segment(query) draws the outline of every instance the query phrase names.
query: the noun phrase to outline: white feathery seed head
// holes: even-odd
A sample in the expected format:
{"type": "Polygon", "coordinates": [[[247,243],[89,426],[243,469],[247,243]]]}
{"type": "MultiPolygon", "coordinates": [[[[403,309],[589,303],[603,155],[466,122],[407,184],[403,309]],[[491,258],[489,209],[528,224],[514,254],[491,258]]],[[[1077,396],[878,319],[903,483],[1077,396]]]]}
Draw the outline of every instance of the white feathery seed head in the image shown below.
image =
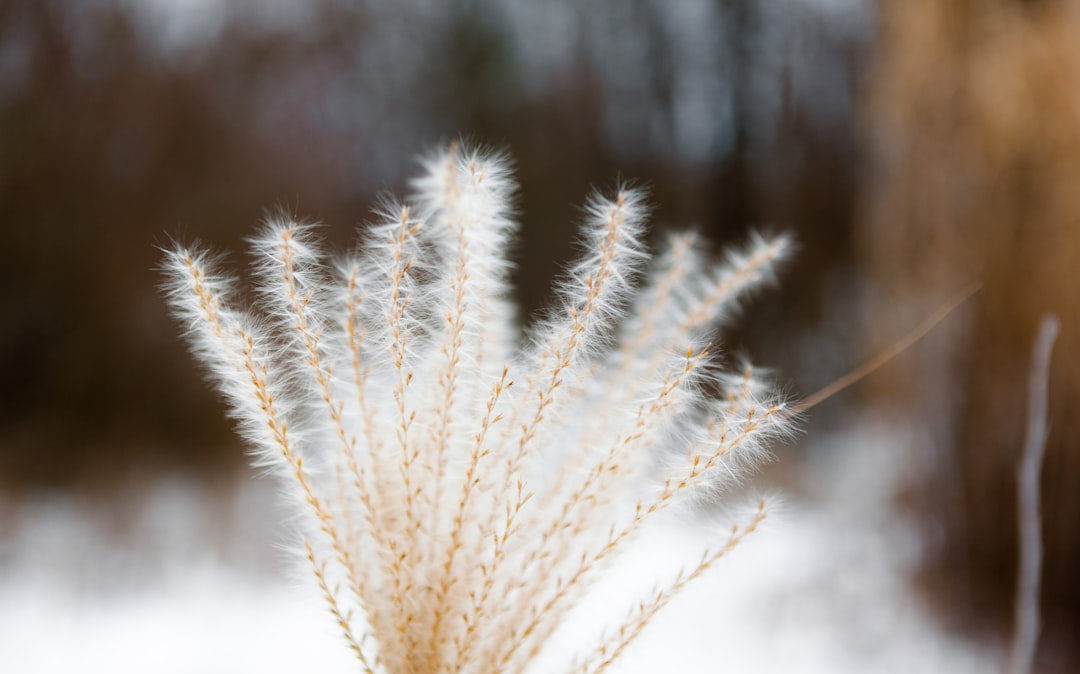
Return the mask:
{"type": "MultiPolygon", "coordinates": [[[[539,659],[564,615],[576,607],[592,581],[661,512],[696,499],[716,497],[760,463],[770,442],[792,430],[792,415],[777,392],[749,364],[722,371],[711,335],[718,321],[772,274],[791,249],[789,238],[755,236],[718,266],[708,261],[694,233],[670,235],[653,267],[643,241],[648,210],[643,192],[626,187],[587,200],[579,257],[558,283],[555,305],[522,336],[510,300],[508,247],[517,228],[511,203],[516,188],[507,157],[452,145],[425,158],[408,201],[382,203],[375,222],[363,229],[359,251],[328,263],[313,226],[279,212],[268,218],[252,241],[257,296],[251,309],[241,310],[215,258],[196,247],[167,250],[163,266],[168,300],[197,358],[204,364],[261,465],[274,468],[295,495],[306,524],[300,549],[349,648],[365,674],[522,672],[539,659]]],[[[670,598],[759,526],[768,512],[764,503],[749,520],[732,528],[730,539],[651,594],[630,604],[626,619],[566,670],[599,674],[616,660],[670,598]]]]}

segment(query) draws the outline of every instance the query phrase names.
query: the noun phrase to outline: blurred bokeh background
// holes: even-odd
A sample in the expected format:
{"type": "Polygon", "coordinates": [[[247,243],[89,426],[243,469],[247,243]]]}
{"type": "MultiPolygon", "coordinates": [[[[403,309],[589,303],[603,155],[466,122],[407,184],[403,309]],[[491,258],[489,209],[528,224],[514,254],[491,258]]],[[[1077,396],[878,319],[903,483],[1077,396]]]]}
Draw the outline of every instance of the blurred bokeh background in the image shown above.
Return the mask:
{"type": "MultiPolygon", "coordinates": [[[[878,504],[890,522],[903,521],[912,534],[882,557],[904,557],[902,598],[917,602],[928,631],[975,650],[1007,653],[1017,560],[1015,473],[1024,433],[1031,348],[1040,316],[1055,311],[1063,321],[1051,375],[1049,436],[1043,480],[1044,541],[1043,624],[1037,671],[1074,672],[1080,658],[1080,282],[1080,10],[1068,0],[658,0],[364,0],[0,0],[0,251],[0,508],[0,622],[44,630],[57,609],[34,614],[34,594],[6,590],[34,577],[60,597],[90,594],[98,607],[118,585],[137,596],[210,554],[214,563],[274,577],[276,527],[270,490],[251,482],[242,447],[180,340],[158,292],[158,248],[176,237],[238,252],[265,211],[278,205],[327,224],[325,235],[339,249],[350,245],[380,191],[404,191],[417,154],[459,136],[509,152],[516,162],[522,230],[514,280],[525,313],[543,305],[551,278],[571,257],[579,206],[590,190],[626,177],[651,188],[657,229],[695,226],[718,247],[742,241],[752,228],[791,231],[801,247],[775,290],[761,296],[724,335],[724,347],[772,367],[795,395],[813,392],[885,348],[973,281],[983,288],[924,339],[870,379],[811,411],[803,440],[777,450],[780,460],[765,478],[809,509],[828,503],[842,513],[866,505],[833,487],[881,484],[862,470],[890,474],[878,504]]],[[[100,610],[82,608],[71,630],[98,620],[100,610]]]]}

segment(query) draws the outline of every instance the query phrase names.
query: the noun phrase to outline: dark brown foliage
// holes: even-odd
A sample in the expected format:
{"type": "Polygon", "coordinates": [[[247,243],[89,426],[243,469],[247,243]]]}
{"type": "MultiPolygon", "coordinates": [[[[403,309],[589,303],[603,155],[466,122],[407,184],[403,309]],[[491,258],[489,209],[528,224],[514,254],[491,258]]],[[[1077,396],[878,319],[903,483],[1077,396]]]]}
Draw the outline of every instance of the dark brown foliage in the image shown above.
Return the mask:
{"type": "MultiPolygon", "coordinates": [[[[550,279],[572,255],[570,243],[588,185],[606,186],[618,172],[650,186],[660,225],[695,225],[720,244],[739,239],[754,224],[794,230],[803,246],[793,283],[782,301],[791,311],[764,301],[756,333],[771,332],[777,321],[813,320],[823,260],[843,257],[853,194],[851,132],[840,124],[823,128],[786,103],[772,145],[754,150],[746,139],[755,117],[750,94],[754,55],[752,2],[730,2],[732,43],[716,69],[734,77],[735,146],[692,163],[673,153],[614,147],[602,121],[606,92],[579,43],[569,66],[528,91],[511,36],[470,2],[455,3],[441,23],[416,21],[399,40],[385,40],[389,28],[359,4],[320,0],[302,27],[265,27],[236,15],[186,48],[174,49],[140,23],[125,3],[16,0],[0,3],[0,40],[8,51],[0,92],[0,245],[8,253],[0,281],[0,378],[8,384],[0,396],[0,488],[47,483],[107,483],[137,465],[204,466],[236,461],[239,452],[216,401],[186,371],[192,367],[166,317],[157,288],[158,249],[172,237],[208,239],[231,250],[267,210],[278,206],[333,225],[323,231],[338,246],[348,245],[378,190],[399,188],[416,153],[458,135],[509,149],[517,160],[523,228],[515,280],[524,313],[544,302],[550,279]],[[421,54],[421,68],[373,70],[364,46],[379,38],[421,54]],[[400,161],[385,162],[375,150],[381,137],[400,133],[400,161]],[[368,89],[379,80],[400,81],[387,93],[368,89]]],[[[628,103],[660,110],[658,124],[673,124],[671,38],[655,28],[655,5],[640,2],[631,25],[655,56],[643,99],[628,103]]]]}

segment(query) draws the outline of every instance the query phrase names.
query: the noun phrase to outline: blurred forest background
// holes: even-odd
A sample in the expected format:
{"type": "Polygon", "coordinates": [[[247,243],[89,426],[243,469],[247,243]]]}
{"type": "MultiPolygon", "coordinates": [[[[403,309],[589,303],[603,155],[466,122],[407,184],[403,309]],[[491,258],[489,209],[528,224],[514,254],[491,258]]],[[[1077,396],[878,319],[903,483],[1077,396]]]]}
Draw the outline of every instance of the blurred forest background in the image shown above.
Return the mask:
{"type": "MultiPolygon", "coordinates": [[[[324,233],[339,249],[351,245],[380,190],[403,192],[418,153],[460,136],[508,151],[516,161],[523,226],[515,282],[526,313],[542,305],[551,278],[571,257],[579,206],[592,186],[607,187],[620,175],[650,186],[657,229],[695,226],[718,246],[740,242],[753,227],[792,231],[801,248],[777,289],[755,302],[723,346],[775,368],[796,394],[813,392],[885,347],[974,280],[983,289],[929,337],[858,389],[814,409],[807,433],[839,433],[856,415],[881,414],[910,429],[902,507],[918,520],[925,550],[920,581],[948,629],[1003,639],[1009,632],[1016,561],[1015,470],[1023,438],[1030,352],[1039,317],[1050,310],[1062,317],[1050,389],[1051,428],[1043,480],[1045,558],[1041,663],[1046,671],[1074,671],[1080,649],[1080,346],[1080,11],[1067,0],[551,0],[397,0],[274,2],[207,0],[0,0],[0,249],[7,255],[0,274],[0,494],[6,505],[45,491],[108,494],[162,474],[184,473],[212,483],[246,471],[242,449],[180,340],[158,292],[158,248],[175,237],[237,252],[266,210],[278,206],[327,224],[324,233]]],[[[781,459],[813,461],[789,446],[781,459]]]]}

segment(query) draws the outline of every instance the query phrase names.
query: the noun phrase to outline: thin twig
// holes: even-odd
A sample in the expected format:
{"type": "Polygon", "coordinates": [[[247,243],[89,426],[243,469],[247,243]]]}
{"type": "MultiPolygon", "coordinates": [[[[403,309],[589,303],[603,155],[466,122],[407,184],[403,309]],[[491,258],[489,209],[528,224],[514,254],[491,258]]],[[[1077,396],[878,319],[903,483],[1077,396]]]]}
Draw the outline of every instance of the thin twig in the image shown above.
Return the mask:
{"type": "Polygon", "coordinates": [[[938,309],[922,323],[909,333],[888,348],[850,372],[792,406],[790,414],[797,415],[806,411],[864,379],[921,339],[964,302],[981,289],[981,283],[973,282],[938,309]]]}
{"type": "Polygon", "coordinates": [[[1040,476],[1048,431],[1048,383],[1052,348],[1059,330],[1059,321],[1055,314],[1047,314],[1043,317],[1035,344],[1029,379],[1029,396],[1028,419],[1025,441],[1017,476],[1018,486],[1017,508],[1020,548],[1016,592],[1014,634],[1008,671],[1012,674],[1026,674],[1032,671],[1039,634],[1039,598],[1042,555],[1040,512],[1040,476]]]}

